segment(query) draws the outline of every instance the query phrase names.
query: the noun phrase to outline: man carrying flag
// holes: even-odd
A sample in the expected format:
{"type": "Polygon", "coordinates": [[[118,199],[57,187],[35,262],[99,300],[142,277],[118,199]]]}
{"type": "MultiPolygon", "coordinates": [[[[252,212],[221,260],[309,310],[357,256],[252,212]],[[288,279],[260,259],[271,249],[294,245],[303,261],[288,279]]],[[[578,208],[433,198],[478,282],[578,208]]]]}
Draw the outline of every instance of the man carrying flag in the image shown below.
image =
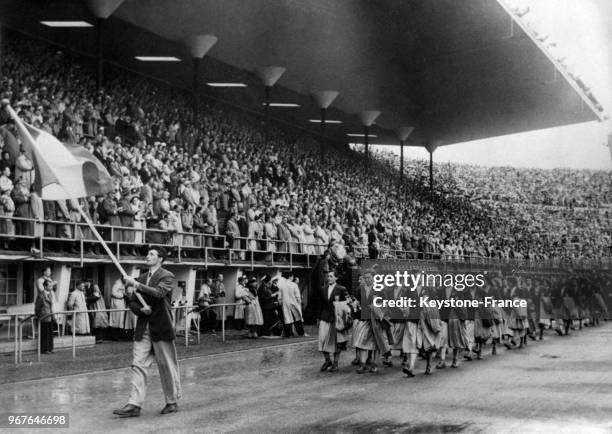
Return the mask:
{"type": "Polygon", "coordinates": [[[113,190],[112,178],[99,160],[83,147],[72,144],[64,144],[50,134],[23,122],[9,104],[9,100],[1,100],[0,104],[12,119],[20,135],[25,152],[32,157],[35,174],[34,190],[39,193],[42,199],[52,201],[72,200],[76,207],[96,238],[122,275],[126,285],[132,287],[130,294],[130,308],[139,314],[134,351],[132,393],[129,404],[114,413],[123,417],[139,416],[146,385],[146,369],[152,362],[154,353],[159,366],[162,385],[166,394],[166,407],[162,410],[162,414],[178,411],[176,402],[180,396],[180,381],[174,341],[174,330],[169,307],[170,296],[174,282],[174,275],[160,267],[166,254],[160,249],[151,249],[147,255],[148,275],[142,276],[137,280],[129,277],[80,205],[78,199],[91,196],[101,196],[113,190]]]}
{"type": "Polygon", "coordinates": [[[132,370],[131,392],[128,404],[112,413],[122,417],[138,417],[146,395],[146,388],[147,370],[155,359],[157,363],[166,402],[166,406],[161,410],[161,414],[166,414],[178,411],[177,402],[181,394],[180,377],[175,345],[175,331],[170,308],[172,290],[175,285],[175,276],[169,271],[161,267],[166,254],[162,248],[150,249],[146,257],[146,262],[149,269],[148,274],[143,274],[137,279],[130,277],[124,278],[128,294],[129,307],[138,317],[134,339],[132,370]],[[150,306],[144,307],[137,299],[134,290],[141,294],[150,306]]]}

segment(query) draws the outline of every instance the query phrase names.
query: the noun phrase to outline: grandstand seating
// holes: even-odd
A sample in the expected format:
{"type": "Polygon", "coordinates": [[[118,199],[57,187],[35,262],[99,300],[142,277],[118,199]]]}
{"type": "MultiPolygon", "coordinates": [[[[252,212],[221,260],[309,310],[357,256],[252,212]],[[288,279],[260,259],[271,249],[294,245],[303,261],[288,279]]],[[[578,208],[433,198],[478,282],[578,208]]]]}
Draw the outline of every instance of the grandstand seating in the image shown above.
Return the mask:
{"type": "MultiPolygon", "coordinates": [[[[458,260],[469,258],[496,258],[505,260],[598,259],[610,255],[611,218],[604,206],[612,202],[609,172],[472,167],[464,165],[438,166],[438,187],[433,196],[421,180],[420,164],[410,160],[405,185],[398,186],[397,157],[378,153],[366,177],[361,154],[331,143],[324,162],[319,159],[317,143],[310,137],[288,129],[273,128],[269,145],[264,144],[260,118],[209,101],[194,124],[189,94],[120,69],[109,68],[105,91],[96,94],[93,69],[88,61],[11,31],[4,42],[4,74],[0,80],[1,98],[8,98],[23,119],[63,140],[82,144],[98,157],[115,180],[115,189],[107,196],[82,200],[82,205],[122,255],[138,255],[141,244],[175,245],[179,256],[197,257],[203,246],[211,250],[206,255],[234,249],[237,260],[245,260],[244,252],[258,252],[250,260],[287,259],[289,255],[319,255],[332,243],[341,243],[358,256],[458,260]]],[[[0,161],[4,179],[0,178],[0,219],[1,247],[12,250],[39,248],[35,241],[44,234],[48,251],[79,248],[68,240],[85,241],[85,248],[97,253],[91,232],[84,226],[74,204],[44,202],[44,216],[35,208],[36,194],[29,191],[33,181],[28,155],[19,155],[14,146],[0,161]]],[[[9,123],[1,127],[3,151],[10,149],[14,128],[9,123]]]]}

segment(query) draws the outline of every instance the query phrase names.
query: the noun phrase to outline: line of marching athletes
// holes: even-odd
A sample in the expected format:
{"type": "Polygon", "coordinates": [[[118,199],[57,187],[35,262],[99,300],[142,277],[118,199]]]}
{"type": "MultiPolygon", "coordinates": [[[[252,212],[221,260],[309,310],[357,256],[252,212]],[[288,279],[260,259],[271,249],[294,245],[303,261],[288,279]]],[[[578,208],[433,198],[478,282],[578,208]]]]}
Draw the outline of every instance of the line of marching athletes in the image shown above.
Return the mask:
{"type": "Polygon", "coordinates": [[[414,377],[416,361],[419,355],[426,361],[425,374],[432,375],[434,356],[439,358],[436,369],[458,368],[461,362],[482,358],[486,345],[491,344],[491,355],[496,355],[498,346],[502,345],[509,349],[525,348],[529,340],[542,340],[546,329],[552,328],[560,335],[568,335],[571,329],[597,325],[601,319],[609,319],[606,304],[596,288],[582,286],[575,278],[553,288],[550,281],[527,278],[498,276],[488,279],[484,288],[473,288],[459,291],[451,287],[441,288],[418,287],[415,292],[401,287],[387,288],[383,295],[384,299],[417,298],[426,296],[432,299],[466,299],[483,301],[485,296],[503,300],[527,300],[527,307],[505,308],[492,308],[420,307],[404,308],[382,308],[374,306],[373,299],[381,294],[372,290],[374,270],[364,270],[360,276],[359,289],[352,297],[345,287],[336,284],[337,277],[334,271],[327,273],[327,284],[320,295],[323,301],[319,318],[319,349],[326,359],[320,371],[337,372],[340,354],[350,344],[355,350],[355,357],[352,362],[358,374],[379,372],[378,361],[385,367],[393,367],[393,351],[399,351],[403,373],[408,377],[414,377]]]}

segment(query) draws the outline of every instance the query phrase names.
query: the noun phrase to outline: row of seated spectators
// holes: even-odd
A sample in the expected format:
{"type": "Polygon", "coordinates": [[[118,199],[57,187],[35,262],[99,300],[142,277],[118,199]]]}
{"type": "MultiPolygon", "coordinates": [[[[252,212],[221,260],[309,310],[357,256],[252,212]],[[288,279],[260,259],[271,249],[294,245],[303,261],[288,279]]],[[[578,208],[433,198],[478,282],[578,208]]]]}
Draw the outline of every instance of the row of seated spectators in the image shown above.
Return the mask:
{"type": "MultiPolygon", "coordinates": [[[[451,163],[439,163],[434,166],[434,175],[438,190],[467,199],[476,207],[486,210],[491,217],[504,221],[509,244],[515,243],[520,246],[514,253],[514,257],[523,257],[526,249],[529,254],[530,246],[548,251],[550,257],[583,258],[597,258],[603,256],[610,256],[612,243],[612,175],[610,171],[594,170],[557,169],[551,170],[502,167],[488,167],[451,163]]],[[[428,163],[420,160],[407,160],[408,170],[415,179],[423,180],[426,176],[428,163]]],[[[399,164],[396,155],[388,151],[376,151],[377,157],[391,166],[399,164]]]]}
{"type": "MultiPolygon", "coordinates": [[[[348,249],[374,257],[391,256],[395,250],[413,251],[412,257],[459,259],[465,256],[501,258],[523,258],[532,260],[573,257],[573,248],[556,236],[540,237],[529,231],[515,232],[511,216],[475,203],[468,197],[443,191],[433,195],[414,177],[399,187],[397,171],[381,158],[374,160],[366,177],[362,155],[345,147],[330,145],[322,162],[317,144],[311,137],[274,127],[268,146],[263,143],[261,120],[237,110],[212,104],[206,105],[194,123],[188,94],[122,70],[108,68],[105,90],[96,93],[93,69],[82,59],[11,32],[5,40],[3,69],[8,72],[0,80],[0,91],[25,120],[67,142],[80,143],[100,159],[114,179],[115,189],[104,197],[91,197],[80,202],[96,224],[123,228],[105,234],[114,241],[167,243],[174,245],[228,247],[267,251],[278,250],[319,254],[331,243],[343,243],[348,249]]],[[[0,233],[92,239],[86,229],[75,230],[69,223],[83,222],[75,203],[41,201],[32,187],[35,176],[30,155],[20,151],[14,127],[4,118],[0,133],[2,149],[0,187],[0,233]],[[66,222],[62,224],[26,224],[6,218],[12,216],[66,222]]],[[[580,251],[586,258],[601,255],[601,245],[593,245],[591,251],[580,251]]],[[[10,237],[4,237],[4,248],[10,248],[10,237]]],[[[126,254],[135,253],[126,245],[126,254]]]]}

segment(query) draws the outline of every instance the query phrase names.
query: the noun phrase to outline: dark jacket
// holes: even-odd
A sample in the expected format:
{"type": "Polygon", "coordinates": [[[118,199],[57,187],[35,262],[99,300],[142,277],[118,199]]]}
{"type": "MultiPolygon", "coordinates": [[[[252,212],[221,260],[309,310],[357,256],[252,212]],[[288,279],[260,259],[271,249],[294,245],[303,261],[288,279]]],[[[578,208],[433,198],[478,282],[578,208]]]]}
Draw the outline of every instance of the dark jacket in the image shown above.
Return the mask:
{"type": "Polygon", "coordinates": [[[348,292],[346,288],[340,285],[336,284],[332,292],[330,297],[328,297],[328,287],[326,284],[321,290],[321,307],[319,315],[319,320],[331,323],[335,322],[335,308],[333,302],[335,301],[335,297],[338,296],[340,301],[346,301],[348,294],[348,292]]]}
{"type": "Polygon", "coordinates": [[[153,342],[162,341],[171,341],[175,339],[175,333],[170,306],[171,302],[172,291],[176,283],[174,274],[165,269],[159,268],[152,276],[147,286],[146,284],[148,272],[140,275],[137,280],[140,284],[137,289],[141,294],[146,303],[151,307],[152,311],[150,315],[145,315],[140,312],[142,306],[134,294],[128,296],[129,306],[132,311],[138,316],[135,333],[135,341],[143,340],[142,339],[148,323],[151,339],[153,342]]]}
{"type": "Polygon", "coordinates": [[[35,313],[37,317],[42,321],[40,322],[48,323],[53,321],[53,316],[49,316],[43,319],[40,319],[44,316],[52,313],[52,301],[53,303],[52,294],[48,291],[40,291],[36,299],[35,306],[35,313]]]}
{"type": "MultiPolygon", "coordinates": [[[[461,292],[463,292],[463,299],[467,301],[471,301],[479,299],[478,298],[478,292],[476,289],[475,291],[473,296],[472,297],[471,290],[467,288],[461,292]]],[[[475,315],[477,308],[471,307],[467,307],[467,320],[473,320],[475,319],[475,315]]]]}

